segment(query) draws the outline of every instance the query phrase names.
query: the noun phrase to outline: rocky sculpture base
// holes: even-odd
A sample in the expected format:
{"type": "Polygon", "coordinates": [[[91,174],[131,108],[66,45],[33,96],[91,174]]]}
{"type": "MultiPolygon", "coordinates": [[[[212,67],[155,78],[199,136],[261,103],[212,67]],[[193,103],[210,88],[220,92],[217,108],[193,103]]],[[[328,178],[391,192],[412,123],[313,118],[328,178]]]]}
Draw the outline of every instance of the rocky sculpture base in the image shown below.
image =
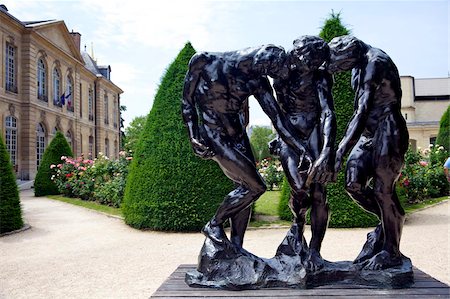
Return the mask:
{"type": "Polygon", "coordinates": [[[353,263],[349,261],[339,262],[331,262],[325,261],[323,267],[316,271],[308,271],[302,263],[309,252],[304,240],[299,241],[296,225],[293,225],[278,249],[275,257],[268,259],[260,258],[244,250],[238,250],[229,242],[218,244],[207,237],[200,252],[197,270],[187,272],[185,278],[186,283],[192,287],[206,287],[233,290],[255,289],[277,287],[302,288],[309,288],[333,284],[351,284],[373,286],[383,288],[404,288],[414,284],[411,260],[407,257],[403,257],[403,264],[399,266],[382,270],[365,270],[362,265],[353,263]]]}

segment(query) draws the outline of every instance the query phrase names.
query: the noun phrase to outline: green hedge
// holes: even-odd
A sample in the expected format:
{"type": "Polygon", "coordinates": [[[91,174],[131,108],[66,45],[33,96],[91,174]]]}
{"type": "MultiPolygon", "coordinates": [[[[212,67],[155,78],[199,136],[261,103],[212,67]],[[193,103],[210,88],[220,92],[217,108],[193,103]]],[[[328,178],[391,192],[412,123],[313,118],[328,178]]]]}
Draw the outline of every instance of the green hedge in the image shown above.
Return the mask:
{"type": "Polygon", "coordinates": [[[440,122],[440,126],[438,134],[436,141],[436,144],[444,146],[444,148],[448,151],[450,151],[450,105],[449,105],[441,118],[440,122]]]}
{"type": "Polygon", "coordinates": [[[72,157],[73,155],[72,150],[65,137],[61,132],[57,132],[55,136],[46,149],[40,164],[35,178],[34,185],[35,196],[55,195],[60,193],[56,185],[51,178],[55,171],[49,168],[52,164],[56,165],[62,163],[61,158],[63,156],[72,157]]]}
{"type": "Polygon", "coordinates": [[[199,230],[213,215],[226,194],[232,190],[232,184],[214,161],[200,159],[193,154],[181,113],[181,102],[184,79],[188,67],[188,63],[195,51],[191,44],[187,43],[175,60],[171,63],[164,76],[159,87],[142,133],[137,144],[126,185],[124,201],[122,207],[126,223],[137,228],[149,228],[157,230],[184,231],[199,230]]]}
{"type": "MultiPolygon", "coordinates": [[[[373,226],[378,223],[377,217],[365,211],[356,204],[348,195],[345,190],[345,180],[344,169],[338,175],[337,182],[328,184],[327,189],[327,199],[329,203],[331,214],[329,225],[331,227],[362,227],[373,226]]],[[[345,132],[348,123],[354,111],[354,91],[351,86],[351,72],[342,72],[334,75],[333,94],[337,124],[336,147],[342,138],[345,132]]],[[[351,32],[343,26],[339,14],[332,13],[330,17],[325,22],[319,35],[328,43],[334,37],[345,35],[351,32]]],[[[289,197],[290,190],[289,184],[284,184],[282,192],[283,196],[289,197]],[[288,187],[289,190],[283,190],[288,187]]],[[[280,201],[280,205],[284,205],[289,200],[282,197],[280,201]]],[[[280,206],[280,211],[285,211],[286,209],[280,206]]],[[[281,213],[279,217],[284,217],[281,213]]]]}
{"type": "Polygon", "coordinates": [[[7,150],[0,133],[0,234],[20,229],[23,225],[19,194],[16,180],[7,150]]]}

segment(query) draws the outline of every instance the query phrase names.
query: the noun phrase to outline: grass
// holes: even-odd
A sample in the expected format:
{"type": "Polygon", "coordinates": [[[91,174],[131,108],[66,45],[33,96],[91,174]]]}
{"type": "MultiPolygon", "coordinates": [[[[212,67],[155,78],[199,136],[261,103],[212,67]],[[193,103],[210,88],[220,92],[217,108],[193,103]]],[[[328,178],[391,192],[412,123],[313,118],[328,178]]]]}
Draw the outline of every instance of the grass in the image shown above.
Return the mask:
{"type": "Polygon", "coordinates": [[[450,199],[450,197],[448,196],[443,196],[443,197],[427,199],[422,202],[415,204],[409,204],[404,206],[404,208],[407,214],[409,214],[422,209],[428,206],[433,205],[440,202],[450,199]]]}
{"type": "Polygon", "coordinates": [[[279,191],[267,191],[256,201],[255,206],[255,213],[258,214],[264,215],[277,216],[278,214],[278,206],[281,194],[281,192],[279,191]]]}
{"type": "Polygon", "coordinates": [[[83,207],[89,209],[112,215],[122,217],[122,212],[120,208],[118,208],[102,205],[96,202],[92,201],[88,201],[82,200],[78,198],[70,198],[59,195],[49,195],[48,198],[83,207]]]}

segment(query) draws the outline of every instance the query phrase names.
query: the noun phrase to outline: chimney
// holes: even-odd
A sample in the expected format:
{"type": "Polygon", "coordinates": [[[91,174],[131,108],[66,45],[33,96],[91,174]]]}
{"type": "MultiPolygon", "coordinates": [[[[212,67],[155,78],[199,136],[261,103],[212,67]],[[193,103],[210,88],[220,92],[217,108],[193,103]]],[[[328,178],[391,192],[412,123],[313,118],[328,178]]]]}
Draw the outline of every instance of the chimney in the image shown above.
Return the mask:
{"type": "Polygon", "coordinates": [[[71,33],[70,31],[70,33],[75,44],[79,52],[80,52],[80,48],[81,34],[77,32],[74,32],[73,29],[71,33]]]}

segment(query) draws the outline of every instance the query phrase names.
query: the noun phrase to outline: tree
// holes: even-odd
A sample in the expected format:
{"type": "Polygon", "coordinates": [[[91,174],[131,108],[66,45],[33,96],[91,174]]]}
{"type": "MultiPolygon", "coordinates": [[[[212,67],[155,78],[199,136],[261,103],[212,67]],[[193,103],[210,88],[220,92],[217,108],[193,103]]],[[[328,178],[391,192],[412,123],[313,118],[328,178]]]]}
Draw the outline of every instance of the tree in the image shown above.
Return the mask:
{"type": "Polygon", "coordinates": [[[119,109],[120,113],[120,148],[123,149],[125,148],[126,138],[124,130],[124,121],[125,121],[123,117],[123,112],[127,110],[127,107],[124,105],[120,105],[119,109]]]}
{"type": "Polygon", "coordinates": [[[124,143],[124,149],[127,151],[131,150],[134,152],[140,135],[144,129],[147,117],[148,116],[138,116],[133,119],[125,130],[124,143]]]}
{"type": "Polygon", "coordinates": [[[127,182],[122,209],[126,223],[137,228],[149,228],[158,230],[187,231],[199,230],[213,215],[226,194],[232,190],[232,185],[215,162],[210,160],[202,160],[194,155],[182,117],[181,110],[181,101],[184,79],[189,61],[195,52],[191,44],[187,43],[169,67],[163,77],[155,97],[153,106],[149,114],[136,147],[127,182]]]}
{"type": "Polygon", "coordinates": [[[443,146],[447,151],[450,151],[450,105],[449,105],[441,118],[440,122],[440,126],[438,134],[436,141],[436,144],[443,146]]]}
{"type": "Polygon", "coordinates": [[[252,150],[256,160],[259,162],[263,159],[271,156],[269,152],[268,143],[276,136],[273,132],[269,127],[261,126],[253,126],[250,138],[250,142],[252,147],[252,150]]]}
{"type": "MultiPolygon", "coordinates": [[[[364,227],[376,225],[379,221],[375,216],[365,211],[356,204],[348,195],[345,190],[345,171],[341,171],[338,175],[337,182],[328,184],[327,189],[327,198],[329,203],[331,214],[329,225],[331,227],[364,227]]],[[[348,123],[354,111],[354,103],[353,101],[355,93],[351,86],[351,72],[343,72],[334,75],[333,95],[337,124],[336,147],[344,134],[348,123]]],[[[334,13],[333,10],[329,17],[325,22],[319,35],[322,38],[327,42],[330,42],[332,38],[344,35],[350,34],[350,31],[342,23],[340,13],[334,13]]],[[[283,197],[279,204],[286,204],[289,200],[283,197]]],[[[281,207],[279,211],[283,211],[283,216],[286,220],[286,209],[281,207]]],[[[285,196],[289,196],[290,192],[285,191],[281,193],[285,196]]],[[[283,184],[283,188],[290,188],[288,184],[283,184]]]]}
{"type": "Polygon", "coordinates": [[[20,229],[23,225],[23,223],[21,211],[19,194],[15,176],[13,170],[12,164],[10,162],[9,154],[3,141],[1,134],[0,135],[0,234],[20,229]]]}
{"type": "Polygon", "coordinates": [[[61,163],[61,157],[63,156],[72,157],[73,155],[72,150],[66,139],[62,133],[58,131],[53,139],[48,146],[45,151],[41,162],[39,166],[38,171],[35,178],[34,185],[35,196],[42,196],[56,194],[60,194],[60,193],[56,185],[51,178],[54,172],[50,167],[61,163]]]}

